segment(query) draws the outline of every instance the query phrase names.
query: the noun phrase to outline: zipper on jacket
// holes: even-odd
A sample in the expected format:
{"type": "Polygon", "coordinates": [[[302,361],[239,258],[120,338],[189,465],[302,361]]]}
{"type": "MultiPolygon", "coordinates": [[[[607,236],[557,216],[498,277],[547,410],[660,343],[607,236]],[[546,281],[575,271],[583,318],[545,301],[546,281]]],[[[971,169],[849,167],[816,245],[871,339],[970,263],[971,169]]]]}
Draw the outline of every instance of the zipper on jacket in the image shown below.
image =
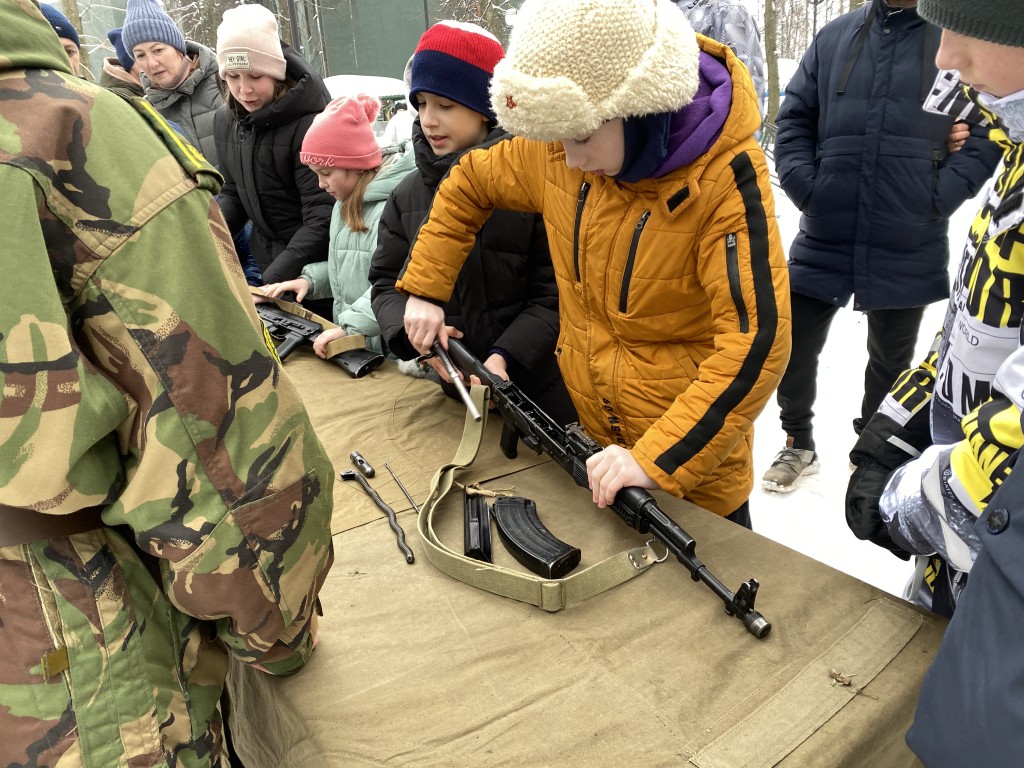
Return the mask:
{"type": "Polygon", "coordinates": [[[651,214],[651,210],[645,210],[636,224],[630,246],[624,270],[620,293],[619,308],[620,313],[625,313],[627,309],[629,287],[637,250],[639,239],[644,228],[651,214]]]}
{"type": "Polygon", "coordinates": [[[740,331],[746,334],[749,330],[749,319],[742,293],[738,258],[737,237],[735,233],[728,233],[725,238],[726,246],[726,262],[728,279],[731,295],[737,310],[739,321],[740,331]]]}
{"type": "Polygon", "coordinates": [[[591,186],[590,182],[583,182],[578,194],[573,239],[573,262],[575,277],[577,284],[581,280],[579,264],[579,248],[580,230],[584,206],[591,186]]]}

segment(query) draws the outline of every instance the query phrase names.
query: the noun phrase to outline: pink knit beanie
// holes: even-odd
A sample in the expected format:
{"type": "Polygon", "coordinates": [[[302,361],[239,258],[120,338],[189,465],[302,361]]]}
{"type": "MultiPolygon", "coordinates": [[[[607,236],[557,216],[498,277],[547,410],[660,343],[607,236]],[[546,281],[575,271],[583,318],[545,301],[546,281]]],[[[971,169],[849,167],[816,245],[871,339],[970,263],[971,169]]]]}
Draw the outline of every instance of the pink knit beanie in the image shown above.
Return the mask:
{"type": "Polygon", "coordinates": [[[381,166],[383,155],[370,125],[379,113],[380,105],[373,97],[363,94],[353,97],[343,96],[331,101],[325,109],[315,117],[302,142],[300,160],[303,164],[354,170],[368,170],[381,166]]]}
{"type": "Polygon", "coordinates": [[[266,75],[283,82],[286,77],[286,64],[279,37],[277,19],[271,11],[259,4],[245,4],[226,10],[217,31],[217,48],[216,52],[220,77],[231,71],[243,71],[259,75],[266,75]]]}

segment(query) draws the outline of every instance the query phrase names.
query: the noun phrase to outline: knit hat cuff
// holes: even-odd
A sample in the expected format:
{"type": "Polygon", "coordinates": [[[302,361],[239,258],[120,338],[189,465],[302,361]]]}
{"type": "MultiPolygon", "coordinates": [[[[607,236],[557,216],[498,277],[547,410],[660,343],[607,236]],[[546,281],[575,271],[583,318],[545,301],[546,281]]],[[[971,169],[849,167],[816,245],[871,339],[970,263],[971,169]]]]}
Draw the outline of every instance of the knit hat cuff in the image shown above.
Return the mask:
{"type": "Polygon", "coordinates": [[[437,51],[424,50],[415,54],[413,63],[411,81],[414,87],[410,89],[411,106],[415,109],[416,96],[421,92],[427,92],[453,101],[474,111],[489,117],[493,120],[495,116],[490,104],[489,93],[491,73],[460,59],[437,51]]]}
{"type": "Polygon", "coordinates": [[[285,59],[268,52],[244,48],[227,48],[217,51],[217,57],[219,73],[222,78],[229,72],[238,71],[246,71],[259,75],[266,75],[280,81],[285,81],[287,65],[285,59]]]}
{"type": "Polygon", "coordinates": [[[158,15],[143,15],[141,12],[127,15],[122,30],[122,42],[127,52],[134,57],[134,48],[140,44],[158,42],[171,46],[187,56],[186,41],[184,35],[168,16],[161,11],[158,15]]]}
{"type": "Polygon", "coordinates": [[[304,151],[300,152],[300,162],[304,165],[315,165],[330,168],[340,168],[354,170],[368,170],[379,167],[382,162],[382,153],[379,148],[364,155],[355,156],[327,155],[304,151]]]}
{"type": "Polygon", "coordinates": [[[1024,23],[1018,14],[1008,15],[1004,13],[994,12],[987,3],[976,0],[966,4],[937,0],[919,0],[918,13],[924,19],[942,28],[950,30],[964,36],[1014,47],[1024,47],[1024,23]]]}

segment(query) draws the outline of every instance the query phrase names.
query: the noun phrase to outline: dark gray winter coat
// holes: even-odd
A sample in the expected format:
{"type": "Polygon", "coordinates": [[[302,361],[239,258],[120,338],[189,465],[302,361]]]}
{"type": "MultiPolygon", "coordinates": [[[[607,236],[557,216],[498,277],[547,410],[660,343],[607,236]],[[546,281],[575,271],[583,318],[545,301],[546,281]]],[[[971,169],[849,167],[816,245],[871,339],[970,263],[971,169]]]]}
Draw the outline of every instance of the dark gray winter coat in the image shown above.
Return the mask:
{"type": "Polygon", "coordinates": [[[224,103],[215,52],[199,43],[187,41],[186,48],[188,57],[199,56],[199,65],[176,90],[165,90],[155,86],[144,73],[140,73],[140,79],[145,89],[146,98],[163,117],[177,126],[183,134],[204,156],[214,166],[218,166],[218,157],[214,134],[215,113],[224,103]]]}
{"type": "Polygon", "coordinates": [[[1007,479],[993,497],[975,527],[982,547],[936,656],[922,686],[915,721],[907,736],[907,743],[928,768],[963,768],[968,765],[989,768],[1019,768],[1024,758],[1024,653],[1020,640],[1024,631],[1024,466],[1019,458],[1007,479]]]}
{"type": "Polygon", "coordinates": [[[838,18],[821,29],[790,82],[777,120],[776,165],[783,190],[801,211],[800,231],[788,251],[791,291],[843,307],[853,294],[855,310],[919,307],[949,297],[947,218],[965,201],[975,195],[993,172],[1001,151],[980,132],[969,139],[961,151],[949,156],[945,144],[954,118],[922,111],[922,104],[937,72],[934,62],[940,31],[920,18],[914,9],[905,9],[887,17],[875,2],[838,18]],[[865,24],[871,25],[865,38],[860,36],[865,24]],[[863,47],[856,56],[859,38],[863,47]]]}

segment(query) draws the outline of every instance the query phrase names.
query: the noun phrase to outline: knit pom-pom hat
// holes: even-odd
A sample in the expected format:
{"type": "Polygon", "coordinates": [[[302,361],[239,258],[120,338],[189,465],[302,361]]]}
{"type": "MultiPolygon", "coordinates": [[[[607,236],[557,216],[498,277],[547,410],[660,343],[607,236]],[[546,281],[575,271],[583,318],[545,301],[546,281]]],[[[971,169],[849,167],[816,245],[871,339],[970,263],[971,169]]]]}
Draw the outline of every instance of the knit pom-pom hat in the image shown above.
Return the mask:
{"type": "Polygon", "coordinates": [[[307,165],[356,170],[370,170],[382,164],[382,154],[371,126],[380,110],[380,103],[371,96],[360,94],[354,97],[343,96],[331,101],[322,113],[316,116],[306,133],[300,150],[300,162],[307,165]]]}
{"type": "Polygon", "coordinates": [[[55,7],[46,3],[40,3],[40,9],[41,13],[54,30],[59,38],[70,39],[80,50],[81,46],[78,34],[68,18],[55,7]]]}
{"type": "Polygon", "coordinates": [[[933,24],[965,36],[1014,47],[1024,47],[1024,21],[1019,0],[919,0],[917,11],[920,16],[933,24]]]}
{"type": "Polygon", "coordinates": [[[514,26],[507,56],[496,66],[491,86],[491,104],[501,126],[512,133],[543,141],[586,137],[610,119],[678,111],[692,100],[699,83],[699,51],[695,33],[681,10],[668,0],[525,0],[514,26]]]}
{"type": "Polygon", "coordinates": [[[222,79],[227,72],[244,71],[259,75],[266,75],[280,81],[285,81],[287,67],[280,40],[277,19],[271,11],[259,4],[245,4],[226,10],[217,31],[217,47],[216,51],[219,73],[222,79]]]}
{"type": "Polygon", "coordinates": [[[423,33],[413,54],[409,94],[412,108],[418,109],[417,94],[424,91],[453,101],[474,111],[494,119],[490,103],[488,88],[495,66],[504,56],[502,45],[491,33],[476,24],[453,21],[442,21],[432,26],[423,33]]]}
{"type": "Polygon", "coordinates": [[[144,43],[161,42],[174,48],[187,56],[185,36],[171,18],[164,10],[159,0],[128,0],[122,32],[122,41],[127,51],[131,54],[136,46],[144,43]]]}

